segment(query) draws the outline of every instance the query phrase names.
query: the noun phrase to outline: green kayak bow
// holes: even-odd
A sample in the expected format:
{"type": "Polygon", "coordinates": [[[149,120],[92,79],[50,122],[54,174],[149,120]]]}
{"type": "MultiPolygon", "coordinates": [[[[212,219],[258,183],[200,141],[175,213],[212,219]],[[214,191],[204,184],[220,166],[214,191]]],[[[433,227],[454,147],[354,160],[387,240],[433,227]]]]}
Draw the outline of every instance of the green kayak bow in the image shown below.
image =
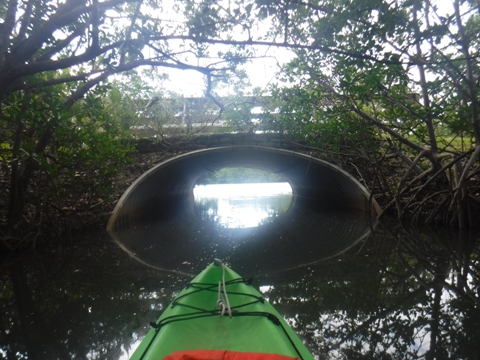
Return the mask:
{"type": "Polygon", "coordinates": [[[299,338],[281,316],[250,283],[219,261],[215,261],[191,281],[178,295],[155,323],[134,353],[130,360],[185,360],[189,359],[216,360],[224,359],[235,360],[245,359],[252,360],[283,360],[294,359],[313,360],[313,357],[299,338]]]}

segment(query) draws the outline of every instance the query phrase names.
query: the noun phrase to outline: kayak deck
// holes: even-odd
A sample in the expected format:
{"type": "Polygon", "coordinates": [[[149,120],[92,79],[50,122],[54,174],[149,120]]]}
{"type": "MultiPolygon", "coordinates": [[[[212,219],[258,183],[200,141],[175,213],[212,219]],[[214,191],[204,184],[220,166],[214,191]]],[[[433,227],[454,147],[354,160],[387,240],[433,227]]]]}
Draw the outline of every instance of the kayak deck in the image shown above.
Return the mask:
{"type": "Polygon", "coordinates": [[[191,281],[189,285],[177,296],[152,327],[131,358],[135,360],[182,359],[259,359],[278,360],[290,358],[314,359],[306,347],[282,317],[251,284],[222,263],[213,263],[191,281]]]}

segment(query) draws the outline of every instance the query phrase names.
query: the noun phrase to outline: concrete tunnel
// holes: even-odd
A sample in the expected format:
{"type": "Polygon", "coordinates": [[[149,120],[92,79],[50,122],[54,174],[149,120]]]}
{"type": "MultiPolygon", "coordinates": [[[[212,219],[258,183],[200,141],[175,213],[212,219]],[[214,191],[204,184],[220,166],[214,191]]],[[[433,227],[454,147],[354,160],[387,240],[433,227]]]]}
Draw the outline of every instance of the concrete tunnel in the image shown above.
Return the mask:
{"type": "Polygon", "coordinates": [[[259,272],[273,273],[314,263],[341,253],[366,237],[370,232],[381,209],[363,185],[345,171],[327,162],[302,154],[286,150],[254,146],[229,146],[190,152],[172,158],[160,163],[139,177],[127,190],[118,202],[106,228],[114,240],[135,259],[149,266],[178,273],[193,274],[215,258],[221,258],[238,270],[253,275],[259,272]],[[195,211],[193,193],[194,184],[203,174],[227,167],[248,167],[270,171],[283,177],[292,186],[293,200],[289,210],[271,223],[252,228],[226,229],[201,219],[195,211]]]}

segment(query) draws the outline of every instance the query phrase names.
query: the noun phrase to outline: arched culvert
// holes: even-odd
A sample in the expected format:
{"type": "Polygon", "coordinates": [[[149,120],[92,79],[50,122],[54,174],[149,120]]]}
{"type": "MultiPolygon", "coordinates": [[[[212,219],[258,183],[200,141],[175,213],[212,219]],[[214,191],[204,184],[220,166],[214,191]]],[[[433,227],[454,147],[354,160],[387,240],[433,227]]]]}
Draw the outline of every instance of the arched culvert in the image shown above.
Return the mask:
{"type": "Polygon", "coordinates": [[[121,247],[138,260],[148,265],[167,270],[194,273],[215,257],[223,258],[240,271],[276,271],[310,263],[333,256],[345,250],[369,234],[372,223],[380,212],[380,208],[367,191],[358,181],[341,169],[324,161],[290,151],[252,146],[235,146],[209,149],[187,153],[161,163],[145,173],[133,183],[118,202],[108,224],[108,231],[121,247]],[[249,167],[267,170],[282,176],[291,184],[293,192],[293,202],[289,211],[272,222],[255,228],[231,229],[221,229],[195,215],[193,200],[193,187],[198,178],[207,172],[218,170],[225,167],[249,167]]]}

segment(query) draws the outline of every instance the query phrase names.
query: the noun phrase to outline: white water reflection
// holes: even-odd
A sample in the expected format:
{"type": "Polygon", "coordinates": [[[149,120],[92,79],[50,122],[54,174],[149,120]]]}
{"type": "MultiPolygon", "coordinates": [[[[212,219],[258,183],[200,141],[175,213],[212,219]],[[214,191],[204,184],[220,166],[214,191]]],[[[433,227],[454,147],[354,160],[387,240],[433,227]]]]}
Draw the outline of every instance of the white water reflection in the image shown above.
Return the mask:
{"type": "Polygon", "coordinates": [[[255,227],[265,223],[270,222],[287,211],[291,204],[292,200],[292,189],[289,183],[283,182],[281,183],[262,183],[198,185],[193,190],[195,201],[195,205],[197,212],[203,220],[207,220],[214,221],[218,226],[226,228],[242,228],[255,227]]]}

